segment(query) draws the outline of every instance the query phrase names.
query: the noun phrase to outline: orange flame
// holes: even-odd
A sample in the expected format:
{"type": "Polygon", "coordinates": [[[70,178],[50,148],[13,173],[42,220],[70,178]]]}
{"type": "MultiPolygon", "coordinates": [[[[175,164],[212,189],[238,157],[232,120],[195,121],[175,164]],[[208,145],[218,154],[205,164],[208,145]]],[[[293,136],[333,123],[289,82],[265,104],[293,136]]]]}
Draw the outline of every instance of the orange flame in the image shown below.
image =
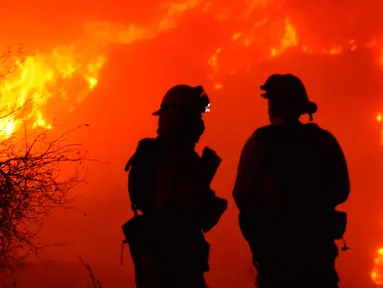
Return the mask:
{"type": "Polygon", "coordinates": [[[374,284],[379,285],[383,285],[383,248],[379,248],[377,252],[378,255],[377,256],[375,259],[375,264],[373,270],[370,275],[372,280],[374,284]]]}
{"type": "MultiPolygon", "coordinates": [[[[367,43],[358,43],[353,39],[342,45],[335,45],[332,47],[312,47],[300,42],[297,30],[291,18],[287,16],[283,21],[283,32],[281,36],[277,31],[281,26],[281,21],[270,22],[270,18],[266,17],[252,25],[249,30],[237,31],[231,35],[231,40],[228,45],[218,48],[209,59],[208,62],[213,69],[210,77],[213,81],[221,75],[229,71],[241,69],[244,70],[249,67],[226,67],[221,63],[229,58],[236,59],[235,63],[228,61],[230,66],[240,66],[241,61],[239,60],[245,50],[243,49],[235,56],[231,55],[225,59],[221,56],[226,54],[226,51],[231,51],[234,47],[243,46],[241,47],[252,48],[263,47],[268,38],[268,35],[272,34],[271,41],[275,44],[269,46],[269,52],[265,54],[255,52],[258,56],[258,63],[269,60],[276,57],[281,56],[289,49],[296,49],[306,54],[310,54],[317,53],[332,56],[339,55],[347,51],[353,52],[362,47],[371,48],[379,47],[379,43],[374,39],[367,43]]],[[[270,4],[270,1],[250,1],[252,4],[257,3],[258,7],[263,5],[270,4]]],[[[378,60],[383,67],[383,45],[378,60]]],[[[249,64],[250,59],[246,59],[245,63],[249,64]]],[[[253,7],[249,13],[252,13],[255,8],[253,7]]],[[[251,16],[246,15],[246,19],[251,16]]]]}
{"type": "MultiPolygon", "coordinates": [[[[353,39],[342,45],[335,45],[332,47],[323,48],[319,47],[312,47],[299,42],[298,33],[290,17],[285,18],[283,24],[283,32],[280,37],[274,27],[279,27],[280,21],[270,23],[268,16],[257,22],[248,29],[241,31],[237,31],[232,34],[228,45],[217,48],[208,60],[208,63],[211,69],[210,78],[214,83],[214,89],[220,89],[224,88],[218,80],[219,76],[237,70],[247,70],[251,64],[249,59],[245,59],[245,61],[241,61],[242,54],[250,48],[263,47],[268,34],[277,35],[271,41],[280,44],[274,45],[270,45],[269,53],[264,54],[255,52],[258,56],[258,63],[269,60],[273,58],[281,56],[289,49],[295,49],[307,54],[317,53],[332,56],[340,55],[346,51],[354,52],[360,48],[365,47],[370,49],[375,48],[380,48],[379,55],[377,61],[379,65],[383,66],[383,46],[375,39],[366,43],[358,43],[353,39]],[[235,56],[231,55],[227,56],[227,51],[231,52],[239,46],[247,49],[241,49],[235,56]],[[227,59],[237,59],[230,62],[231,61],[227,59]]],[[[252,1],[249,9],[245,14],[246,21],[256,8],[263,8],[272,2],[266,0],[264,1],[252,1]]],[[[376,118],[377,122],[383,123],[383,114],[379,114],[376,118]]],[[[382,125],[381,136],[381,143],[383,146],[383,127],[382,125]]]]}
{"type": "Polygon", "coordinates": [[[286,49],[297,46],[298,44],[295,28],[289,19],[285,19],[285,32],[281,42],[281,45],[279,49],[275,48],[271,48],[271,56],[277,56],[282,54],[286,49]]]}
{"type": "Polygon", "coordinates": [[[44,106],[53,98],[71,99],[81,103],[95,88],[98,84],[100,71],[107,61],[105,48],[110,44],[116,43],[123,44],[129,44],[136,41],[153,38],[163,32],[176,27],[179,16],[184,12],[198,6],[202,0],[190,0],[182,3],[168,5],[163,17],[157,21],[144,27],[133,25],[123,25],[116,23],[102,22],[84,23],[85,35],[83,40],[63,47],[55,48],[49,53],[36,52],[27,56],[23,60],[19,57],[11,57],[17,69],[0,81],[0,139],[8,138],[25,124],[30,123],[32,128],[38,128],[51,129],[53,124],[48,121],[43,111],[44,106]],[[69,91],[76,83],[76,91],[69,91]]]}
{"type": "Polygon", "coordinates": [[[106,59],[105,55],[96,55],[92,57],[87,57],[77,54],[75,50],[70,48],[56,48],[49,54],[45,54],[38,52],[32,56],[31,55],[22,60],[19,57],[11,56],[16,67],[15,71],[6,76],[0,83],[0,107],[3,107],[0,119],[0,138],[9,137],[22,126],[25,121],[31,122],[33,128],[41,127],[47,129],[51,129],[52,125],[45,118],[41,108],[49,101],[51,97],[61,97],[64,99],[68,97],[68,82],[78,77],[84,83],[77,91],[76,99],[79,103],[88,93],[94,89],[98,82],[98,77],[99,71],[105,63],[106,59]],[[57,89],[60,84],[61,89],[57,89]]]}
{"type": "MultiPolygon", "coordinates": [[[[376,115],[376,120],[377,122],[382,124],[383,120],[383,114],[380,113],[376,115]]],[[[380,144],[383,145],[383,126],[381,127],[380,136],[380,144]]]]}
{"type": "MultiPolygon", "coordinates": [[[[99,73],[107,60],[106,47],[112,43],[127,44],[142,40],[151,39],[168,30],[177,27],[180,19],[188,10],[197,9],[201,13],[211,14],[219,21],[242,21],[247,29],[240,30],[229,36],[228,45],[223,45],[217,48],[207,62],[211,70],[209,76],[216,89],[222,89],[223,85],[218,79],[220,74],[232,73],[240,69],[248,69],[251,65],[250,61],[241,61],[240,57],[234,57],[226,54],[227,51],[245,48],[252,53],[250,49],[266,46],[266,53],[256,53],[258,63],[280,56],[289,49],[296,49],[308,54],[315,53],[323,53],[329,55],[338,55],[346,51],[355,51],[360,47],[378,47],[379,43],[375,39],[369,43],[357,43],[352,38],[347,44],[324,48],[307,46],[299,40],[299,34],[291,17],[287,17],[277,20],[273,20],[269,17],[261,17],[259,12],[279,4],[271,0],[246,0],[246,6],[243,12],[238,17],[231,15],[229,9],[216,8],[212,2],[204,0],[185,0],[184,2],[167,4],[162,6],[165,10],[162,17],[144,26],[132,24],[126,25],[118,23],[102,22],[84,23],[84,38],[80,41],[59,48],[55,48],[48,54],[38,52],[28,55],[23,61],[18,58],[14,59],[17,67],[17,71],[0,80],[0,138],[9,137],[21,127],[28,120],[33,128],[42,127],[48,129],[54,127],[44,111],[44,106],[53,98],[71,99],[80,102],[88,96],[97,86],[99,82],[99,73]],[[80,83],[80,87],[70,92],[73,83],[80,83]],[[10,115],[13,110],[18,112],[10,115]],[[266,40],[271,37],[270,42],[266,40]]],[[[383,55],[379,60],[383,64],[383,55]]]]}

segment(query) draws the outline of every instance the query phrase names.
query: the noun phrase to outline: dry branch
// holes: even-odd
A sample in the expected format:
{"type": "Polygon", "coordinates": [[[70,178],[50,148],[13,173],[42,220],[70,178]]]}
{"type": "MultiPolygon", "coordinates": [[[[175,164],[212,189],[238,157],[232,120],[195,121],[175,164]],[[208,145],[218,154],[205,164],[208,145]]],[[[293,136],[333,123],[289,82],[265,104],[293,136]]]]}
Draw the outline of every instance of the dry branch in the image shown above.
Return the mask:
{"type": "Polygon", "coordinates": [[[80,151],[80,144],[67,144],[67,139],[72,130],[50,141],[48,137],[48,132],[44,132],[35,137],[31,143],[18,141],[14,138],[7,139],[0,142],[0,270],[7,270],[13,267],[31,253],[37,252],[42,246],[37,244],[36,238],[41,228],[44,217],[50,214],[53,208],[66,206],[69,202],[69,192],[82,181],[78,169],[86,159],[86,155],[80,151]]]}
{"type": "MultiPolygon", "coordinates": [[[[81,144],[71,144],[68,138],[71,133],[80,128],[87,125],[83,125],[65,133],[55,139],[49,138],[48,131],[43,132],[32,139],[28,138],[30,134],[25,127],[8,139],[0,139],[0,272],[12,271],[18,264],[22,264],[30,253],[37,254],[38,250],[46,246],[40,245],[37,240],[45,216],[49,215],[53,208],[59,207],[66,208],[70,200],[69,193],[82,179],[78,168],[83,168],[82,164],[86,159],[86,155],[81,152],[81,144]]],[[[0,80],[17,69],[22,62],[19,57],[15,57],[10,49],[0,57],[0,80]]],[[[2,103],[0,109],[0,120],[11,118],[15,119],[20,117],[19,112],[24,109],[30,100],[17,108],[11,107],[6,103],[2,103]]],[[[21,48],[17,54],[22,53],[21,48]]]]}
{"type": "Polygon", "coordinates": [[[79,257],[81,262],[82,262],[83,266],[86,268],[90,278],[92,282],[91,286],[86,287],[88,288],[102,288],[100,281],[96,279],[90,266],[89,263],[85,262],[81,257],[79,257]]]}

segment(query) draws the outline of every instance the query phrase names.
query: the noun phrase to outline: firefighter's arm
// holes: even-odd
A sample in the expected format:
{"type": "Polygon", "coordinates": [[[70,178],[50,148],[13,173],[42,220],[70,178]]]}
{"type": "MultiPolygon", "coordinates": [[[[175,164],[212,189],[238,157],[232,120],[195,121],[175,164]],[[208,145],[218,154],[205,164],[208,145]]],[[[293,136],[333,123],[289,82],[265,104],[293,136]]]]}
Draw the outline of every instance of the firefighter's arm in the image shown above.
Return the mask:
{"type": "Polygon", "coordinates": [[[258,160],[256,148],[255,136],[254,135],[249,138],[245,144],[240,156],[239,164],[237,170],[237,175],[233,191],[233,197],[235,202],[237,206],[240,211],[246,210],[254,196],[256,189],[255,185],[256,181],[257,165],[258,160]]]}
{"type": "Polygon", "coordinates": [[[257,211],[255,211],[260,203],[257,203],[257,193],[261,192],[262,187],[260,187],[261,176],[260,157],[261,149],[259,139],[255,137],[256,134],[250,137],[244,146],[240,157],[236,179],[233,192],[233,197],[240,212],[239,215],[239,226],[244,237],[247,241],[252,251],[254,263],[259,261],[259,253],[260,249],[259,240],[259,227],[256,220],[257,211]]]}
{"type": "Polygon", "coordinates": [[[350,192],[350,182],[347,163],[343,152],[337,140],[332,134],[328,133],[328,141],[330,153],[329,158],[331,162],[332,172],[333,176],[333,182],[332,180],[333,186],[334,196],[333,200],[334,207],[343,203],[348,199],[350,192]]]}

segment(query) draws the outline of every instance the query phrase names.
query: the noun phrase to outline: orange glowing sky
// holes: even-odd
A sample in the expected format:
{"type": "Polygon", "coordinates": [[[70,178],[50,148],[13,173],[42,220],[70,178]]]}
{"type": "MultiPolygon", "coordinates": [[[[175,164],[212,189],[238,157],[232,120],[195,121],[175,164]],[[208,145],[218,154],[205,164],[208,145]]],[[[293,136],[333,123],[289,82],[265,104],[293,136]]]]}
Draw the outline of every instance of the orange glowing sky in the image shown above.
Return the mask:
{"type": "MultiPolygon", "coordinates": [[[[337,136],[348,158],[352,183],[352,195],[345,207],[350,213],[350,224],[346,237],[352,249],[338,258],[341,288],[372,287],[371,270],[380,273],[373,263],[383,242],[381,180],[382,157],[381,132],[383,61],[383,22],[379,20],[383,4],[378,1],[325,1],[309,3],[305,1],[259,0],[225,1],[190,0],[169,2],[151,1],[144,4],[134,1],[38,1],[7,1],[2,7],[7,12],[0,19],[3,52],[11,45],[13,61],[17,66],[15,72],[0,80],[0,102],[7,111],[23,107],[13,118],[2,119],[0,136],[5,137],[14,131],[20,131],[24,122],[37,129],[51,128],[55,132],[87,122],[92,126],[76,137],[76,142],[82,142],[92,155],[111,164],[90,164],[87,182],[76,191],[76,206],[87,213],[87,217],[73,211],[58,211],[48,219],[43,234],[44,241],[63,242],[67,244],[47,251],[47,257],[66,262],[64,268],[51,268],[51,286],[60,287],[57,281],[76,287],[85,287],[79,279],[86,279],[77,260],[78,254],[90,262],[105,287],[133,287],[132,268],[127,252],[125,268],[119,268],[120,226],[130,215],[124,165],[140,138],[155,135],[156,119],[149,115],[157,108],[164,92],[175,83],[203,84],[212,101],[211,112],[206,117],[207,129],[199,149],[208,144],[225,159],[213,185],[219,195],[230,198],[230,207],[220,224],[208,236],[212,246],[212,270],[207,277],[211,287],[252,287],[251,263],[248,249],[238,229],[235,209],[230,197],[240,150],[244,142],[256,127],[267,123],[265,104],[259,96],[259,86],[271,72],[294,72],[305,82],[310,95],[319,105],[318,122],[337,136]],[[23,49],[21,55],[16,52],[21,45],[23,49]]],[[[31,275],[26,272],[19,279],[20,287],[42,287],[43,272],[31,275]],[[36,286],[28,286],[32,278],[36,286]]]]}

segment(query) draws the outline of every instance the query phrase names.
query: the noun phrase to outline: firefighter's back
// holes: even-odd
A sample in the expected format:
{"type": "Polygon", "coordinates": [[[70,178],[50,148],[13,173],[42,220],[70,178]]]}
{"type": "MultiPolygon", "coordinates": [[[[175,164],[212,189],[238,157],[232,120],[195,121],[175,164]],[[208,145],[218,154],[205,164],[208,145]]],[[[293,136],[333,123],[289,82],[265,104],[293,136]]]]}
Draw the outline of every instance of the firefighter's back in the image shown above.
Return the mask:
{"type": "Polygon", "coordinates": [[[295,123],[291,125],[277,125],[260,128],[255,134],[263,150],[264,179],[265,183],[258,209],[258,217],[265,219],[262,243],[266,243],[264,249],[267,254],[262,265],[265,269],[263,276],[267,281],[260,287],[287,287],[287,282],[296,287],[320,287],[320,279],[325,279],[323,283],[329,283],[325,278],[332,277],[338,279],[334,268],[334,263],[338,250],[334,243],[332,232],[328,225],[331,224],[331,218],[335,208],[332,192],[334,187],[332,172],[331,145],[328,140],[333,137],[330,133],[315,124],[307,124],[295,123]]]}

